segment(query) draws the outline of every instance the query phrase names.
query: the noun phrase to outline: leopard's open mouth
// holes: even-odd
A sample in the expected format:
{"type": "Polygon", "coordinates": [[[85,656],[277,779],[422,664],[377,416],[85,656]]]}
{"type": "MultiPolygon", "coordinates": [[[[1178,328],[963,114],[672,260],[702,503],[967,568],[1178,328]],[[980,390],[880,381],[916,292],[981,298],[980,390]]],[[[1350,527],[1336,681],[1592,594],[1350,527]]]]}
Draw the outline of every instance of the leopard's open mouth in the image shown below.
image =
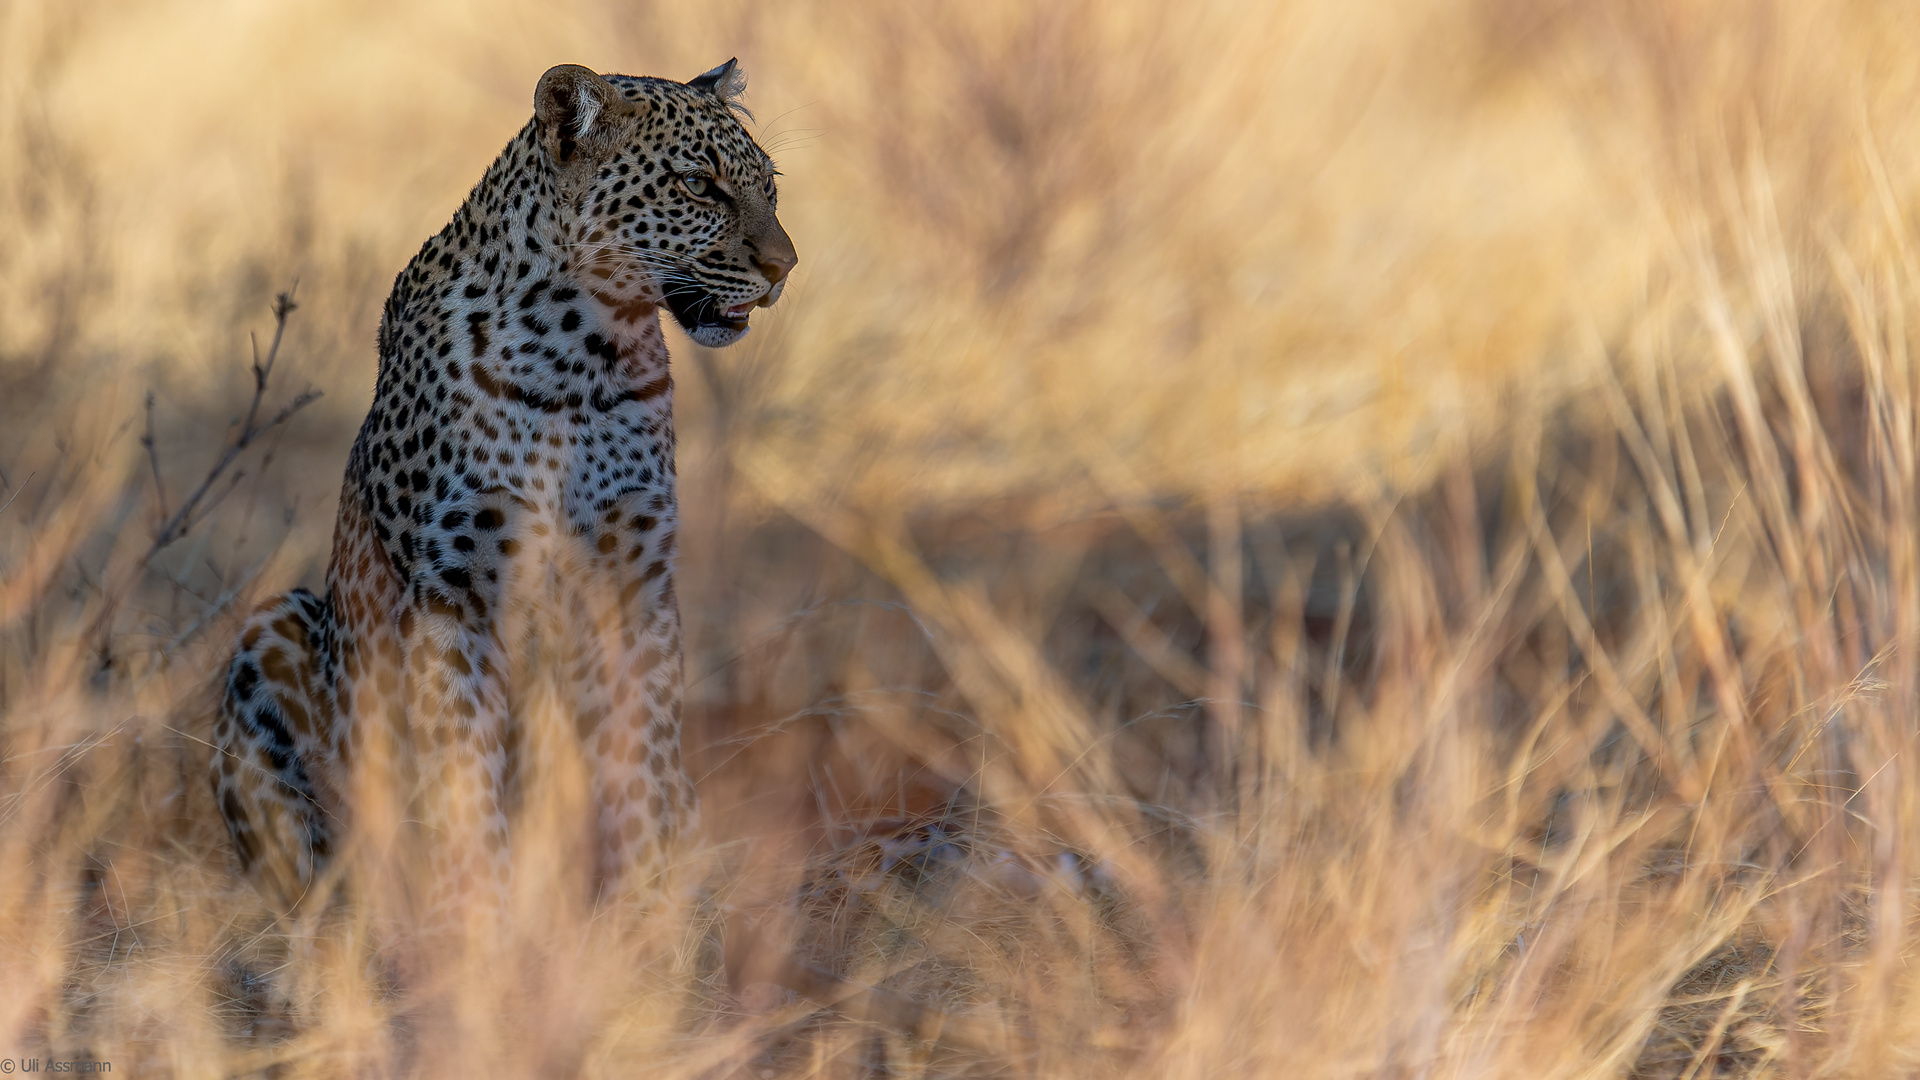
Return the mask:
{"type": "Polygon", "coordinates": [[[688,278],[669,278],[665,283],[664,298],[669,309],[681,326],[690,333],[704,329],[724,330],[737,333],[748,328],[750,312],[757,302],[747,302],[723,308],[719,299],[697,282],[688,278]]]}

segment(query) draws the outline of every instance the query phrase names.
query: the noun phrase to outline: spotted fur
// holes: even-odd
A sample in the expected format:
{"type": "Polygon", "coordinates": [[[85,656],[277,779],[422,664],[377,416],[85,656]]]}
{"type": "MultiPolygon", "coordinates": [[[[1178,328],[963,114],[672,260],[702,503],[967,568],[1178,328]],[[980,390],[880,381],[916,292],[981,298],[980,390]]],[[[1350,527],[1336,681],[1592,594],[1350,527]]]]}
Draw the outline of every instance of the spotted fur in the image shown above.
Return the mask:
{"type": "Polygon", "coordinates": [[[671,374],[658,316],[663,306],[698,343],[725,346],[746,333],[750,311],[776,301],[797,255],[777,218],[773,164],[735,118],[742,77],[733,61],[685,84],[557,66],[538,81],[534,119],[510,142],[454,216],[398,276],[383,315],[376,396],[348,459],[325,597],[299,589],[265,604],[243,626],[216,725],[213,786],[241,865],[289,906],[310,887],[368,798],[367,761],[400,761],[428,849],[436,903],[502,894],[509,881],[512,792],[526,741],[519,704],[540,677],[557,686],[591,770],[600,887],[648,877],[697,811],[679,746],[683,643],[674,589],[677,514],[671,374]]]}

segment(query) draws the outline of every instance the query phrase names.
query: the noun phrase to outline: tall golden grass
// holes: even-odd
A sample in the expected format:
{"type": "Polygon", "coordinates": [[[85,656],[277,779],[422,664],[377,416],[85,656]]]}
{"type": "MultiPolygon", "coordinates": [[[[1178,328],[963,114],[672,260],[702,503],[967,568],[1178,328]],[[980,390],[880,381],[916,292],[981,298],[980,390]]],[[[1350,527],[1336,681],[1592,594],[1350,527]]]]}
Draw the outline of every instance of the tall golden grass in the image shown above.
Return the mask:
{"type": "Polygon", "coordinates": [[[1064,1076],[1894,1076],[1920,1068],[1914,929],[1920,414],[1916,16],[1902,3],[1697,0],[894,4],[291,2],[0,0],[0,766],[0,1057],[109,1061],[117,1075],[1064,1076]],[[343,454],[372,389],[374,324],[389,281],[526,118],[533,81],[551,63],[684,77],[739,55],[802,261],[784,301],[725,353],[678,342],[690,750],[707,806],[706,836],[650,911],[588,909],[559,872],[578,793],[561,761],[520,824],[515,925],[486,949],[439,958],[426,985],[347,889],[280,920],[232,873],[203,779],[214,673],[248,604],[321,574],[343,454]],[[262,415],[312,388],[326,395],[246,447],[177,540],[154,537],[239,431],[252,392],[247,335],[272,333],[269,299],[296,278],[298,300],[262,415]]]}

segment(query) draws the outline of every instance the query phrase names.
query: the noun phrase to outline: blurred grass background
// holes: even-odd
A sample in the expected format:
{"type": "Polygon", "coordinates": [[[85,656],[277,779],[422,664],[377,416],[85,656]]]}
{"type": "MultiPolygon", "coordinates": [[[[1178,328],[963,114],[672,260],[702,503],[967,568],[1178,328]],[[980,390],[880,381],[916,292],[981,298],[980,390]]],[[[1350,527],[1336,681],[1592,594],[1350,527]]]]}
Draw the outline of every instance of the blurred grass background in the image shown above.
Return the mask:
{"type": "Polygon", "coordinates": [[[0,877],[0,1053],[94,1055],[136,1075],[1003,1075],[1888,1076],[1920,1062],[1912,976],[1916,575],[1912,216],[1920,186],[1913,9],[1875,0],[1461,0],[959,4],[0,0],[0,877]],[[375,324],[390,281],[528,116],[532,84],[553,63],[682,78],[738,55],[802,262],[784,298],[736,348],[710,353],[676,336],[691,755],[703,780],[709,842],[664,915],[618,928],[532,895],[511,965],[457,988],[395,990],[366,927],[272,922],[228,870],[200,777],[209,681],[247,604],[322,575],[343,457],[373,388],[375,324]],[[270,297],[300,282],[270,407],[308,385],[325,395],[239,459],[240,478],[185,538],[151,554],[152,530],[214,460],[250,396],[247,334],[271,332],[270,297]]]}

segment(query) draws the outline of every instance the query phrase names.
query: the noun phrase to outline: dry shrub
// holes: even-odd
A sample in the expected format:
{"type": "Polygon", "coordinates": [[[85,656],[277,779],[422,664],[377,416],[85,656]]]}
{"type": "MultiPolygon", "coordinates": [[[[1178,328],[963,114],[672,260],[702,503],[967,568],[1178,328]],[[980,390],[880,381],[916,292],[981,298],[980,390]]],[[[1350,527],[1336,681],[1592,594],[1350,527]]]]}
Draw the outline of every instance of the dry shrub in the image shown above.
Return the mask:
{"type": "Polygon", "coordinates": [[[1916,547],[1915,140],[1910,13],[1897,3],[1448,3],[785,5],[280,5],[241,17],[209,4],[16,3],[0,13],[0,552],[0,1055],[106,1060],[131,1075],[1885,1076],[1920,1056],[1912,974],[1916,547]],[[707,835],[648,910],[594,909],[571,883],[580,785],[556,759],[519,819],[516,918],[499,939],[423,953],[367,899],[407,875],[343,875],[284,919],[233,876],[203,778],[213,683],[238,611],[320,570],[343,452],[371,384],[373,323],[388,280],[520,122],[534,77],[553,61],[686,76],[740,54],[803,260],[785,302],[728,353],[679,344],[690,755],[707,805],[707,835]],[[297,275],[300,298],[261,416],[312,384],[327,397],[252,439],[246,332],[268,332],[266,299],[297,275]],[[228,447],[245,443],[176,538],[165,526],[228,447]]]}

